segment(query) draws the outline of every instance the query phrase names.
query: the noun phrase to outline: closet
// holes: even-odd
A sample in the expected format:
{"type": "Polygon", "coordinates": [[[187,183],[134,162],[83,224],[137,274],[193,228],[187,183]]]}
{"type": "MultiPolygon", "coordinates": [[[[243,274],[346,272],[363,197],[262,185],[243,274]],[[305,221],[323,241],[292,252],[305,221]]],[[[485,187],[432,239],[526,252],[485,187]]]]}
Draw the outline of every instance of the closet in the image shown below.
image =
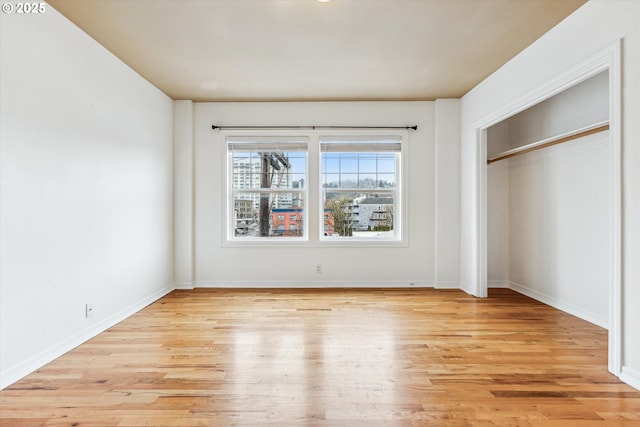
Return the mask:
{"type": "Polygon", "coordinates": [[[487,129],[487,271],[489,287],[508,287],[603,327],[607,327],[611,261],[611,163],[609,145],[609,72],[604,71],[487,129]]]}

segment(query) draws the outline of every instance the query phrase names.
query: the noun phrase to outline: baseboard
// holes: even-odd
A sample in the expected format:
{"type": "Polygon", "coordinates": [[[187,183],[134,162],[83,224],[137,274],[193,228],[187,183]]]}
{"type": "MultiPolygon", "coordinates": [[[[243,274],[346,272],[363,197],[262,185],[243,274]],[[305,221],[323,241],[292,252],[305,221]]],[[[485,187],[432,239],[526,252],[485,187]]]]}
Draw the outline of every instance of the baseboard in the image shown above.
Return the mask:
{"type": "Polygon", "coordinates": [[[474,291],[469,284],[462,282],[460,282],[459,285],[459,289],[460,289],[470,295],[474,295],[475,293],[474,291]]]}
{"type": "Polygon", "coordinates": [[[603,328],[608,329],[608,319],[604,318],[567,302],[560,300],[555,297],[510,280],[508,288],[560,310],[594,324],[603,328]]]}
{"type": "Polygon", "coordinates": [[[171,286],[163,289],[152,294],[95,324],[50,347],[14,366],[0,373],[0,390],[7,387],[78,346],[134,314],[143,308],[159,299],[172,291],[175,287],[171,286]]]}
{"type": "Polygon", "coordinates": [[[194,285],[193,282],[179,282],[175,283],[175,289],[187,290],[191,290],[194,289],[194,285]]]}
{"type": "Polygon", "coordinates": [[[511,283],[507,280],[489,280],[487,284],[488,284],[487,288],[511,288],[511,283]]]}
{"type": "Polygon", "coordinates": [[[435,283],[435,289],[459,289],[461,288],[460,283],[461,282],[455,281],[439,281],[435,283]]]}
{"type": "Polygon", "coordinates": [[[223,281],[212,280],[208,281],[201,281],[196,283],[196,288],[245,288],[266,289],[270,288],[277,289],[318,288],[423,288],[433,288],[435,283],[427,281],[413,281],[409,280],[389,281],[374,281],[370,280],[354,281],[319,280],[307,281],[290,281],[286,280],[270,281],[266,280],[256,281],[240,281],[236,280],[228,281],[223,281]]]}
{"type": "Polygon", "coordinates": [[[639,390],[640,390],[640,372],[634,369],[629,367],[623,366],[620,373],[619,377],[622,381],[639,390]]]}

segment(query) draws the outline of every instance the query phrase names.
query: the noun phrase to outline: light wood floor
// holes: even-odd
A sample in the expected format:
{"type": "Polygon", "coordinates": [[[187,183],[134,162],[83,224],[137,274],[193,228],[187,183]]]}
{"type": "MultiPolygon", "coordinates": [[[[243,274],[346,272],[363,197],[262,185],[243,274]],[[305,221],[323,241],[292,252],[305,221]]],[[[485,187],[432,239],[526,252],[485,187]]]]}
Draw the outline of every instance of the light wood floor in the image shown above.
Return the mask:
{"type": "Polygon", "coordinates": [[[428,289],[386,290],[199,290],[174,292],[0,393],[1,426],[225,426],[229,425],[274,426],[640,426],[640,393],[619,381],[606,370],[607,331],[508,290],[493,290],[488,299],[476,299],[461,292],[428,289]]]}

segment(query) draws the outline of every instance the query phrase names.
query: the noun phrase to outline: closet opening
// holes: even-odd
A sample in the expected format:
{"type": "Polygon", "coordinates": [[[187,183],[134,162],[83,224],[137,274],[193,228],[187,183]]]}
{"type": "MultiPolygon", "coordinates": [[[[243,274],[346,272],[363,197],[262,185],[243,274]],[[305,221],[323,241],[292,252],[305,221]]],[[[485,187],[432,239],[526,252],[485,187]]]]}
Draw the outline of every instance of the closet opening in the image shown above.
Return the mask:
{"type": "Polygon", "coordinates": [[[488,288],[499,287],[509,288],[602,327],[608,330],[609,371],[620,376],[621,356],[621,190],[620,83],[619,45],[615,44],[559,78],[515,101],[477,124],[476,272],[475,296],[486,297],[488,288]]]}
{"type": "Polygon", "coordinates": [[[611,222],[609,205],[611,166],[609,147],[608,71],[604,71],[487,129],[487,270],[488,285],[510,288],[602,327],[608,329],[611,243],[609,237],[611,222]]]}

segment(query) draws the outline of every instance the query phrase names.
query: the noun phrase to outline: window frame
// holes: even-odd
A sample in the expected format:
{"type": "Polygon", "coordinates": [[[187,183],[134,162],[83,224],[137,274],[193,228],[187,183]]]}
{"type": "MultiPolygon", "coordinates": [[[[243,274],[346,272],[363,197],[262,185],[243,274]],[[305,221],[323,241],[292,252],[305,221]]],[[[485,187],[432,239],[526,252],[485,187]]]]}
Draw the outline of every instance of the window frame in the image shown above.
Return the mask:
{"type": "MultiPolygon", "coordinates": [[[[221,154],[221,183],[226,192],[222,197],[221,247],[343,247],[377,247],[381,248],[408,247],[408,226],[407,209],[409,185],[406,166],[409,158],[409,131],[402,129],[384,130],[362,128],[343,130],[311,129],[291,130],[277,129],[225,130],[219,131],[222,137],[220,150],[221,154]],[[323,201],[322,174],[322,156],[320,150],[320,138],[333,136],[348,137],[370,137],[393,136],[398,137],[401,145],[396,161],[396,194],[394,219],[395,239],[360,239],[351,237],[343,239],[324,239],[325,214],[323,201]],[[234,217],[233,190],[233,169],[232,160],[228,150],[228,137],[284,137],[307,138],[305,185],[301,194],[305,204],[302,212],[304,237],[276,237],[234,238],[232,222],[234,217]]],[[[279,189],[275,191],[286,191],[289,189],[279,189]]]]}
{"type": "MultiPolygon", "coordinates": [[[[224,132],[223,146],[225,163],[224,172],[224,179],[226,186],[226,196],[224,201],[225,211],[225,217],[223,223],[224,246],[230,246],[250,244],[262,245],[266,243],[305,242],[309,240],[309,205],[309,187],[308,183],[309,171],[309,137],[298,132],[294,134],[286,132],[246,132],[224,132]],[[284,140],[280,143],[284,148],[288,143],[295,144],[295,140],[306,143],[306,151],[300,150],[292,150],[288,152],[299,152],[305,154],[304,182],[304,188],[248,188],[242,189],[234,188],[235,176],[234,172],[233,155],[234,151],[230,149],[230,145],[244,139],[251,140],[284,140]],[[276,198],[278,194],[299,194],[304,203],[302,207],[302,228],[301,226],[302,236],[271,236],[263,237],[257,236],[253,237],[249,236],[239,237],[235,235],[234,213],[235,205],[235,194],[249,193],[268,194],[276,198]]],[[[274,213],[270,211],[270,221],[274,213]]],[[[283,219],[287,216],[283,213],[283,219]]]]}
{"type": "MultiPolygon", "coordinates": [[[[388,131],[378,131],[374,132],[364,129],[353,133],[336,132],[328,133],[322,131],[319,135],[319,184],[319,201],[321,213],[324,219],[324,201],[326,192],[341,193],[348,193],[359,192],[364,194],[389,193],[393,195],[394,222],[393,235],[387,238],[383,237],[355,237],[325,236],[323,232],[324,220],[319,224],[321,231],[318,238],[323,245],[332,244],[339,246],[351,245],[364,246],[384,246],[397,245],[406,246],[405,237],[403,230],[406,224],[405,211],[405,200],[404,193],[406,189],[404,170],[408,132],[388,131]],[[327,191],[323,186],[323,171],[322,167],[323,153],[321,146],[323,139],[348,139],[352,139],[352,144],[358,144],[358,141],[396,139],[400,146],[398,151],[385,150],[375,151],[357,151],[362,153],[395,153],[394,162],[395,187],[390,189],[374,188],[338,188],[327,191]]],[[[352,151],[345,150],[344,153],[356,153],[352,151]]],[[[375,142],[371,146],[375,146],[375,142]]]]}

